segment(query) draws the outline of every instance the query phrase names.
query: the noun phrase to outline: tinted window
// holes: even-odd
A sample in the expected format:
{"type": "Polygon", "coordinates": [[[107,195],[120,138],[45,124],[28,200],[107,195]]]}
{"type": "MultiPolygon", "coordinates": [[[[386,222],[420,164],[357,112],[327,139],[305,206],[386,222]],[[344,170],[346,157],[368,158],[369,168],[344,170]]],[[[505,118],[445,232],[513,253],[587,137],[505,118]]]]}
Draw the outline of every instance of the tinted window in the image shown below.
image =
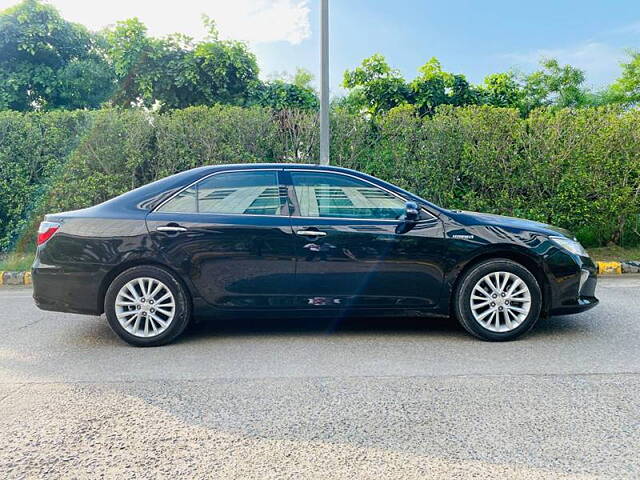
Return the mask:
{"type": "Polygon", "coordinates": [[[283,200],[279,193],[277,173],[273,171],[233,172],[214,175],[203,180],[194,186],[184,191],[162,206],[158,211],[167,212],[215,213],[224,214],[244,214],[275,215],[279,214],[283,200]]]}
{"type": "Polygon", "coordinates": [[[167,202],[158,209],[158,211],[163,212],[194,213],[197,212],[197,191],[194,186],[183,191],[167,202]]]}
{"type": "Polygon", "coordinates": [[[404,214],[405,202],[384,190],[376,187],[371,184],[354,178],[338,174],[305,172],[291,172],[294,187],[300,207],[300,215],[306,217],[330,217],[372,219],[396,219],[404,214]]]}

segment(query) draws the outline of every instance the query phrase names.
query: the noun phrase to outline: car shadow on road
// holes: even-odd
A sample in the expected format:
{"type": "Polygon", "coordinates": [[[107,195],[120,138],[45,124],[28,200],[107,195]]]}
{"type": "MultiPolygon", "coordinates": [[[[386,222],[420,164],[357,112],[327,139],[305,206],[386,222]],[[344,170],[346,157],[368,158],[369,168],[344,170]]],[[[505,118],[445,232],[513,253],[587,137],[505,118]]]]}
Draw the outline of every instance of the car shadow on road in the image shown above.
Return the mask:
{"type": "Polygon", "coordinates": [[[594,333],[598,330],[598,323],[592,316],[583,314],[574,314],[576,315],[557,316],[539,319],[535,326],[527,336],[545,337],[570,335],[575,336],[594,333]]]}
{"type": "Polygon", "coordinates": [[[453,318],[398,317],[375,318],[367,317],[313,318],[300,318],[266,319],[244,318],[230,319],[204,319],[191,326],[182,337],[182,341],[196,340],[211,336],[254,336],[258,335],[271,336],[283,335],[352,334],[399,334],[422,333],[452,335],[459,335],[465,332],[453,318]]]}
{"type": "MultiPolygon", "coordinates": [[[[268,319],[244,318],[222,319],[207,318],[199,320],[196,324],[190,326],[187,330],[176,342],[180,343],[199,342],[214,337],[273,336],[338,335],[382,335],[391,336],[413,334],[434,337],[476,340],[464,330],[454,318],[422,317],[362,317],[350,316],[337,318],[274,318],[268,319]]],[[[543,318],[538,321],[532,331],[521,337],[522,339],[570,336],[588,334],[596,326],[583,316],[573,315],[559,317],[543,318]]]]}
{"type": "MultiPolygon", "coordinates": [[[[364,317],[350,316],[335,318],[246,318],[204,318],[189,326],[185,332],[171,343],[178,344],[200,343],[226,338],[261,337],[296,337],[339,336],[343,335],[358,336],[369,336],[376,335],[391,338],[398,336],[420,336],[424,338],[475,342],[479,341],[465,331],[454,318],[423,317],[364,317]]],[[[543,318],[536,323],[533,330],[515,341],[557,339],[592,335],[600,328],[596,319],[583,315],[572,315],[559,317],[543,318]]],[[[84,345],[105,346],[125,345],[112,333],[103,315],[94,322],[82,322],[73,337],[77,343],[84,345]]]]}

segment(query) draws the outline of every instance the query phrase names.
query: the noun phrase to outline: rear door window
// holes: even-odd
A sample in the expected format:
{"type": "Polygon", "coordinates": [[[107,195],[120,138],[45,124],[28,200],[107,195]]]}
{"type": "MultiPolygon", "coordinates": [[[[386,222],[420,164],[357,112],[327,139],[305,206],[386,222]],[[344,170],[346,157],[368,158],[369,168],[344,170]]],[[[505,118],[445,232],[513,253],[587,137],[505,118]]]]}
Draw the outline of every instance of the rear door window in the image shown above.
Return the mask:
{"type": "Polygon", "coordinates": [[[225,214],[281,215],[286,198],[281,195],[279,187],[277,171],[242,171],[216,174],[202,180],[195,185],[183,191],[167,202],[158,209],[159,212],[192,213],[225,214]]]}

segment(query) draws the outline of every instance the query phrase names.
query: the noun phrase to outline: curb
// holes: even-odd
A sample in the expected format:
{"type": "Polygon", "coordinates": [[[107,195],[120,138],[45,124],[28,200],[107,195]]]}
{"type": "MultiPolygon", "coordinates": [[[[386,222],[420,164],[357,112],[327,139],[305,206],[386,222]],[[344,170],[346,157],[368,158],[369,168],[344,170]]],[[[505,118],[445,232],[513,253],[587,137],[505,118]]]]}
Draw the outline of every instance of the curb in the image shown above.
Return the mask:
{"type": "Polygon", "coordinates": [[[605,262],[600,261],[596,262],[598,274],[612,274],[635,273],[640,273],[640,261],[614,262],[605,262]]]}
{"type": "Polygon", "coordinates": [[[31,272],[4,272],[0,271],[0,286],[7,285],[25,285],[27,286],[32,285],[32,281],[31,272]]]}

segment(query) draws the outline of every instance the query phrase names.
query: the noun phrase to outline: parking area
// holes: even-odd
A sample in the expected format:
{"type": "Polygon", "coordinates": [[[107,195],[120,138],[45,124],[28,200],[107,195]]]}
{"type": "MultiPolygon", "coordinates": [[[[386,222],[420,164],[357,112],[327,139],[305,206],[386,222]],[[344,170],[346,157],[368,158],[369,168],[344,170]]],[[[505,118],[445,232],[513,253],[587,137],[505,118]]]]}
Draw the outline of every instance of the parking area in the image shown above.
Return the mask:
{"type": "Polygon", "coordinates": [[[174,345],[151,349],[133,349],[117,339],[103,318],[43,312],[34,307],[29,288],[0,288],[0,470],[4,478],[263,478],[508,478],[639,478],[640,464],[640,275],[601,277],[597,293],[602,305],[584,314],[542,320],[531,334],[515,342],[495,344],[474,340],[452,321],[424,319],[376,319],[209,322],[194,327],[174,345]]]}

